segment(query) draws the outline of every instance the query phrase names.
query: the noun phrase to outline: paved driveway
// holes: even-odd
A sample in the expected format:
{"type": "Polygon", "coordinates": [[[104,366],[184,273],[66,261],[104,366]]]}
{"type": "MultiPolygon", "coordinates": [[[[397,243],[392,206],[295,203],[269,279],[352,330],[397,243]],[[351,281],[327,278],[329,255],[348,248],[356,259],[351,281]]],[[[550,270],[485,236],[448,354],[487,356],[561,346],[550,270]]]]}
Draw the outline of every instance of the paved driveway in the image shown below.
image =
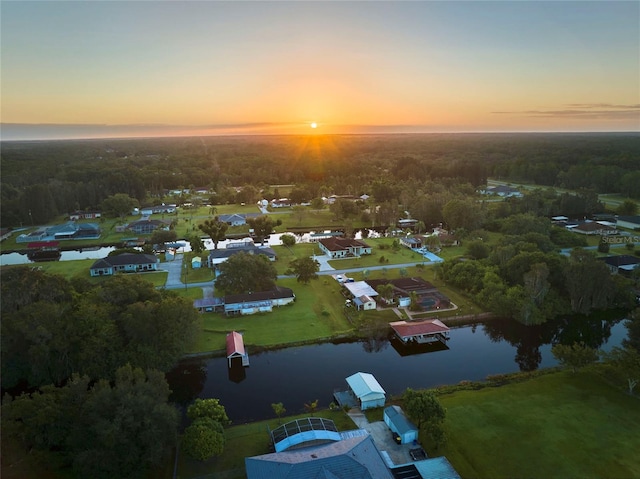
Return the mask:
{"type": "Polygon", "coordinates": [[[367,430],[372,437],[378,449],[385,452],[394,465],[401,465],[413,462],[409,450],[415,447],[411,444],[398,445],[393,438],[392,433],[388,426],[382,421],[378,421],[371,423],[367,420],[366,416],[361,412],[359,408],[354,408],[349,411],[349,415],[358,428],[367,430]]]}

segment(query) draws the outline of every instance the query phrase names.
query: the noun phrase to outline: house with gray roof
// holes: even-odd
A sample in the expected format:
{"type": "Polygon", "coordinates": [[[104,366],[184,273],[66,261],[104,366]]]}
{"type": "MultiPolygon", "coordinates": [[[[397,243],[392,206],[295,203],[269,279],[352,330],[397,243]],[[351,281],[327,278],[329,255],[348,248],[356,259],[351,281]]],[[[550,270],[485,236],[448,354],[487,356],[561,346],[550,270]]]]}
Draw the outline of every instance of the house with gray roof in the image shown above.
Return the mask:
{"type": "Polygon", "coordinates": [[[252,241],[246,241],[242,242],[228,244],[226,248],[210,250],[207,262],[210,268],[214,268],[225,261],[230,257],[236,254],[242,253],[251,254],[258,254],[263,255],[271,261],[275,261],[277,257],[276,253],[271,247],[256,246],[252,241]]]}
{"type": "Polygon", "coordinates": [[[94,277],[114,275],[119,272],[134,272],[132,273],[142,272],[157,271],[160,260],[154,255],[139,253],[123,253],[121,254],[107,257],[96,261],[90,268],[90,275],[94,277]]]}
{"type": "Polygon", "coordinates": [[[351,479],[393,479],[394,477],[375,445],[370,435],[364,435],[344,439],[315,446],[294,449],[257,456],[245,458],[246,475],[248,479],[292,479],[296,478],[351,479]]]}
{"type": "Polygon", "coordinates": [[[616,220],[617,227],[620,227],[633,230],[640,230],[640,215],[633,216],[618,216],[616,220]]]}

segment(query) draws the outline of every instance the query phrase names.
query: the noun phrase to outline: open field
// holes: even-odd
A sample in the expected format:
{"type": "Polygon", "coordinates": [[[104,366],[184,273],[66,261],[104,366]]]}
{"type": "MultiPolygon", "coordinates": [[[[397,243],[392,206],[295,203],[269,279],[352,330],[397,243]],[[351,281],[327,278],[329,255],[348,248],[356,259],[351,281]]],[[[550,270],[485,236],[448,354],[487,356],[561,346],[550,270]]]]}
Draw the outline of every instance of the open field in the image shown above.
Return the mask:
{"type": "Polygon", "coordinates": [[[428,453],[445,455],[463,477],[494,478],[625,478],[640,477],[640,437],[637,433],[640,427],[640,403],[637,397],[631,397],[610,385],[594,372],[586,370],[575,374],[565,371],[541,376],[533,379],[496,388],[487,388],[476,391],[461,391],[439,397],[447,411],[446,428],[448,443],[438,451],[429,448],[428,453]]]}

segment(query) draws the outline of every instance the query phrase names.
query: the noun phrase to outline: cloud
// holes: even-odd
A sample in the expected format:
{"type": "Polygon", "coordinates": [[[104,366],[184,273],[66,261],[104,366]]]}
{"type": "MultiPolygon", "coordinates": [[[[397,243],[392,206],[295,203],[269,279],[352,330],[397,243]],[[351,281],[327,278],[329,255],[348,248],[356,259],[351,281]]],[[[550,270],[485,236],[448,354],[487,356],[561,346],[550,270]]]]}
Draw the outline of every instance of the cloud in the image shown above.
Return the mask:
{"type": "Polygon", "coordinates": [[[624,120],[635,119],[640,122],[640,104],[626,105],[619,105],[604,103],[587,103],[585,104],[567,104],[565,109],[553,110],[533,110],[511,111],[495,111],[491,114],[508,115],[513,115],[529,117],[546,118],[564,118],[594,120],[624,120]]]}

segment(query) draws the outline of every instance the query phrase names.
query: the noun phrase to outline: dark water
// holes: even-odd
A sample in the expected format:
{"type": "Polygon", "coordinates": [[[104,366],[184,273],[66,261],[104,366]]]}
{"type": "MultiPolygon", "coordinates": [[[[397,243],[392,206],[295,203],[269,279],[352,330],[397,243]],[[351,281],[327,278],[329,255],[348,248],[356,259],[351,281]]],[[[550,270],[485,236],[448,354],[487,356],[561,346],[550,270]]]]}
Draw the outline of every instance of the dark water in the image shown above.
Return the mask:
{"type": "Polygon", "coordinates": [[[578,318],[553,321],[541,326],[524,326],[512,320],[498,320],[452,329],[448,347],[417,351],[404,349],[391,337],[371,338],[365,341],[320,344],[252,354],[249,347],[250,368],[233,367],[230,371],[226,357],[198,360],[185,360],[166,376],[174,392],[173,400],[185,406],[196,398],[219,398],[230,418],[236,424],[275,417],[270,404],[282,401],[288,413],[303,412],[305,403],[319,399],[319,408],[326,408],[333,399],[333,390],[347,390],[345,378],[357,372],[372,373],[388,394],[399,395],[408,387],[416,389],[457,383],[463,380],[483,380],[488,375],[549,367],[557,364],[550,351],[552,343],[570,344],[578,340],[606,350],[621,343],[627,332],[623,319],[578,318]]]}

